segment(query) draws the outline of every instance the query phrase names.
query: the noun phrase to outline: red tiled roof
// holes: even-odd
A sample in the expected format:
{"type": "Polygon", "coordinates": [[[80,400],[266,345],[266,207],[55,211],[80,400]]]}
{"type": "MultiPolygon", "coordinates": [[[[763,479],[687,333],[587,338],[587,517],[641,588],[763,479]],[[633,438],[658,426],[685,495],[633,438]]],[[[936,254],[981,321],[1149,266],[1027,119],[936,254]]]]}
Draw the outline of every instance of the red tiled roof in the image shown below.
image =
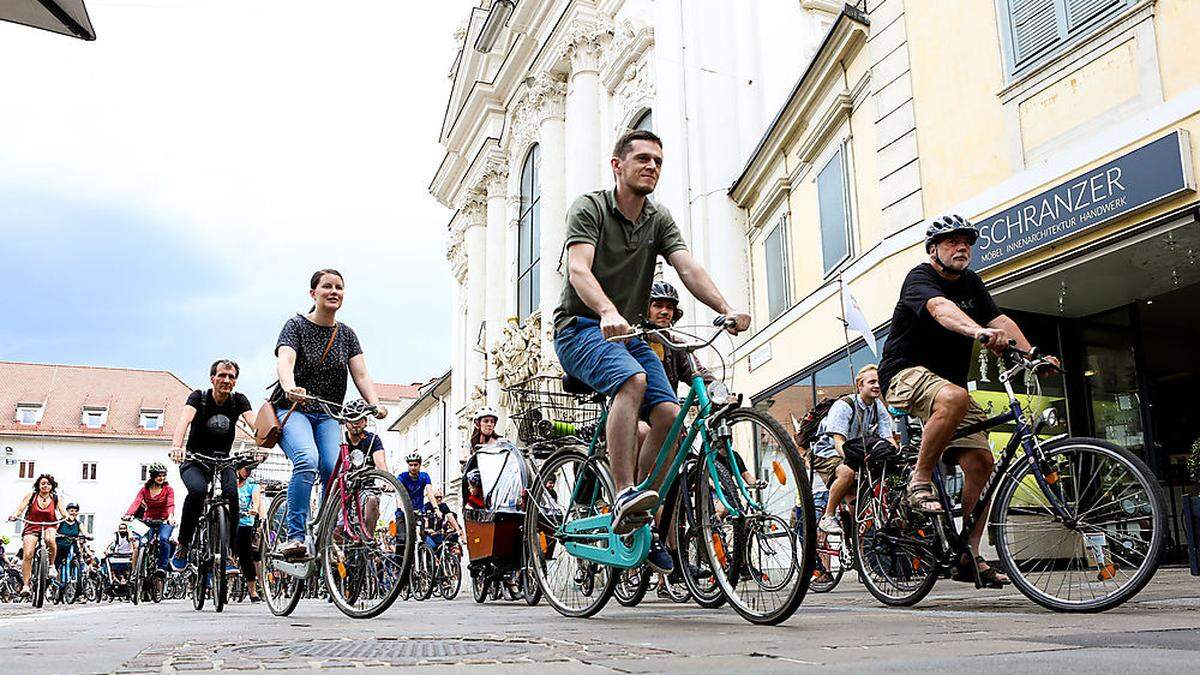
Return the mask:
{"type": "MultiPolygon", "coordinates": [[[[22,435],[43,435],[142,439],[147,438],[169,440],[191,388],[170,372],[101,367],[8,362],[0,361],[0,433],[22,435]],[[40,403],[44,405],[41,421],[35,425],[18,424],[15,420],[17,404],[40,403]],[[106,424],[97,430],[82,425],[83,406],[107,406],[108,412],[106,424]],[[141,410],[161,410],[165,415],[160,429],[151,431],[140,428],[141,410]]],[[[239,440],[248,440],[239,430],[239,440]]]]}
{"type": "Polygon", "coordinates": [[[407,385],[382,383],[376,382],[375,387],[377,394],[381,400],[397,401],[420,398],[421,384],[407,385]]]}

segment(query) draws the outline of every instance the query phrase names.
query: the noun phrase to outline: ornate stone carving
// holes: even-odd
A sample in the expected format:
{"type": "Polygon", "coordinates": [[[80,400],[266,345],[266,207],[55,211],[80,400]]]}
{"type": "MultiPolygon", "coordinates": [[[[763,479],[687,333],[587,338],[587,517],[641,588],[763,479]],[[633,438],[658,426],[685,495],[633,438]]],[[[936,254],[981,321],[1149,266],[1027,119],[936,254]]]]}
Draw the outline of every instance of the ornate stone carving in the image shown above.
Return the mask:
{"type": "Polygon", "coordinates": [[[499,195],[503,195],[507,193],[508,170],[507,162],[501,156],[491,156],[480,175],[479,184],[489,197],[499,195]]]}
{"type": "Polygon", "coordinates": [[[617,123],[622,127],[633,123],[632,116],[645,109],[653,107],[656,90],[654,80],[647,60],[629,64],[625,72],[625,79],[618,84],[613,93],[619,102],[619,108],[622,112],[622,121],[617,123]]]}
{"type": "MultiPolygon", "coordinates": [[[[497,345],[491,349],[489,355],[492,367],[502,391],[522,382],[539,373],[541,358],[541,321],[540,312],[536,311],[528,317],[522,326],[514,316],[510,318],[502,330],[502,335],[497,345]]],[[[509,406],[508,395],[502,392],[500,404],[505,407],[509,406]]]]}
{"type": "Polygon", "coordinates": [[[566,91],[566,82],[560,77],[547,73],[542,73],[530,82],[524,95],[512,109],[510,126],[511,130],[507,142],[511,163],[516,167],[524,158],[524,153],[538,139],[540,126],[545,120],[553,118],[563,119],[564,113],[564,102],[566,91]]]}
{"type": "Polygon", "coordinates": [[[652,26],[626,19],[616,28],[612,39],[605,50],[604,67],[602,71],[602,81],[608,92],[614,92],[618,85],[632,77],[630,70],[637,63],[645,60],[644,57],[654,44],[654,32],[652,26]]]}
{"type": "Polygon", "coordinates": [[[563,55],[569,62],[573,72],[594,72],[599,69],[605,46],[613,32],[613,25],[609,19],[584,19],[573,22],[567,29],[562,41],[563,55]]]}
{"type": "Polygon", "coordinates": [[[459,283],[465,283],[468,262],[465,247],[463,229],[458,227],[449,228],[446,254],[452,273],[459,283]]]}
{"type": "Polygon", "coordinates": [[[458,429],[463,440],[464,444],[468,443],[472,432],[474,430],[473,421],[473,415],[479,408],[486,404],[486,392],[484,387],[477,385],[473,387],[458,421],[458,429]]]}
{"type": "Polygon", "coordinates": [[[466,190],[460,200],[458,206],[459,211],[463,214],[463,229],[467,229],[473,226],[481,226],[486,224],[486,194],[480,189],[466,190]]]}

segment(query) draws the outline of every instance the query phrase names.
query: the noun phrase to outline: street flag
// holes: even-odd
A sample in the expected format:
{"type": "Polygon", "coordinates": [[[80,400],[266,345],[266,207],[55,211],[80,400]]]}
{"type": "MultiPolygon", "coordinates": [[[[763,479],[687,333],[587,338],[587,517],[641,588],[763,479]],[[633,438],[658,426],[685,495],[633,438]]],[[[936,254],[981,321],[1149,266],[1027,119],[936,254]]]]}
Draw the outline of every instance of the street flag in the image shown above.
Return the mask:
{"type": "Polygon", "coordinates": [[[794,413],[789,413],[791,420],[794,432],[796,434],[800,433],[801,428],[801,424],[796,418],[794,413]]]}
{"type": "Polygon", "coordinates": [[[861,334],[872,352],[877,357],[879,356],[875,337],[869,323],[856,300],[843,281],[841,285],[841,299],[844,319],[847,329],[861,334]]]}

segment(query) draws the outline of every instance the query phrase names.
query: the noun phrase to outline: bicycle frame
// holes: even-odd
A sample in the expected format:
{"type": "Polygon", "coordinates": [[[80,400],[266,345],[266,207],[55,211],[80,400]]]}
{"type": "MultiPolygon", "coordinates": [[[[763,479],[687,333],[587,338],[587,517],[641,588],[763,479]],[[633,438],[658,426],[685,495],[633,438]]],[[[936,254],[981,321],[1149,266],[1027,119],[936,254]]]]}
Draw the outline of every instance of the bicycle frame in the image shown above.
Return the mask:
{"type": "MultiPolygon", "coordinates": [[[[716,496],[733,517],[744,515],[726,495],[717,474],[718,451],[713,447],[710,427],[714,417],[714,409],[701,375],[694,375],[687,395],[656,457],[653,468],[636,489],[648,489],[664,467],[668,467],[655,504],[649,511],[654,512],[663,505],[697,436],[701,438],[703,458],[716,496]],[[689,413],[694,406],[700,411],[681,443],[677,443],[689,413]]],[[[572,554],[619,568],[631,568],[641,564],[648,553],[651,535],[647,526],[635,532],[631,546],[611,531],[612,513],[579,519],[569,520],[561,525],[557,535],[572,554]],[[594,542],[607,542],[606,548],[596,547],[594,542]]],[[[588,458],[597,458],[600,436],[607,421],[609,410],[605,404],[588,445],[588,458]]],[[[740,472],[731,471],[743,499],[753,509],[763,508],[753,499],[740,472]]],[[[572,489],[571,504],[583,503],[578,492],[584,481],[577,481],[572,489]]],[[[592,495],[587,503],[593,506],[598,495],[598,486],[593,485],[592,495]]],[[[718,417],[717,435],[730,433],[718,417]]],[[[728,455],[729,466],[736,466],[732,457],[728,455]]],[[[726,452],[735,452],[730,445],[726,452]]]]}
{"type": "MultiPolygon", "coordinates": [[[[1025,452],[1024,461],[1029,462],[1035,479],[1048,501],[1056,516],[1068,522],[1074,519],[1073,515],[1051,487],[1052,482],[1043,471],[1039,443],[1012,388],[1011,379],[1022,367],[1016,366],[999,375],[1009,399],[1009,411],[963,428],[955,432],[952,439],[956,440],[1010,422],[1015,423],[1015,428],[1006,446],[988,478],[978,501],[970,513],[964,513],[962,526],[957,533],[950,529],[946,533],[950,540],[951,548],[957,556],[964,551],[970,534],[982,518],[986,517],[992,506],[992,499],[999,488],[1001,479],[1008,474],[1019,447],[1025,452]]],[[[939,461],[934,470],[934,480],[938,488],[938,498],[946,515],[951,513],[951,505],[944,484],[944,478],[939,461]]]]}

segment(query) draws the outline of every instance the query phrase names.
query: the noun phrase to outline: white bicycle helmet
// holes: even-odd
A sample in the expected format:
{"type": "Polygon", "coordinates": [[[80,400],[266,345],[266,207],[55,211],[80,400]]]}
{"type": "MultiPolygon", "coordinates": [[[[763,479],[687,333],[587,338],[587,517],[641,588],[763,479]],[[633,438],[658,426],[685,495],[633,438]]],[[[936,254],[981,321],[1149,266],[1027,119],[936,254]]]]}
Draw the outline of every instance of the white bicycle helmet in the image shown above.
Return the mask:
{"type": "Polygon", "coordinates": [[[417,452],[412,452],[406,456],[405,463],[415,462],[422,462],[422,456],[417,452]]]}
{"type": "Polygon", "coordinates": [[[489,405],[485,405],[478,408],[473,417],[473,422],[477,422],[485,417],[492,417],[499,421],[499,415],[495,408],[489,405]]]}

